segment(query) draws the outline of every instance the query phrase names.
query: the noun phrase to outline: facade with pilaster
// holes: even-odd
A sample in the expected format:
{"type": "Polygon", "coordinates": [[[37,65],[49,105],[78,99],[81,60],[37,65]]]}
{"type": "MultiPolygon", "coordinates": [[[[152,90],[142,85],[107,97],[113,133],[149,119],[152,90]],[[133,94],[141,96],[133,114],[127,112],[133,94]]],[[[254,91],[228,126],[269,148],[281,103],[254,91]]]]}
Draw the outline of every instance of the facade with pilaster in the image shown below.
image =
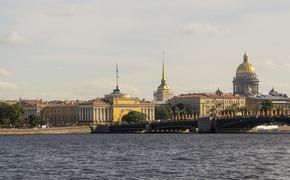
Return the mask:
{"type": "Polygon", "coordinates": [[[138,98],[122,97],[111,97],[109,98],[107,97],[103,99],[97,99],[85,102],[79,104],[79,124],[103,124],[118,123],[122,122],[122,117],[127,114],[131,111],[135,111],[140,112],[146,114],[148,121],[153,121],[155,118],[155,105],[150,102],[139,100],[138,98]]]}

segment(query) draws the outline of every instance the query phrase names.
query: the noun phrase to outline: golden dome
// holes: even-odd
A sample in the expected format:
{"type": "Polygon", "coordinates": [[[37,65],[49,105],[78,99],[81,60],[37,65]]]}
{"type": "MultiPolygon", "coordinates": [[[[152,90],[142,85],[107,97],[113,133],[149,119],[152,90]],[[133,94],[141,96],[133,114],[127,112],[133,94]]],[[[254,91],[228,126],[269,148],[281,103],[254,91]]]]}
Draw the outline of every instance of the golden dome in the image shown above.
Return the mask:
{"type": "Polygon", "coordinates": [[[248,63],[248,57],[245,53],[244,58],[244,62],[238,66],[237,71],[236,69],[236,74],[245,74],[247,73],[252,74],[256,74],[256,70],[254,66],[252,64],[248,63]]]}

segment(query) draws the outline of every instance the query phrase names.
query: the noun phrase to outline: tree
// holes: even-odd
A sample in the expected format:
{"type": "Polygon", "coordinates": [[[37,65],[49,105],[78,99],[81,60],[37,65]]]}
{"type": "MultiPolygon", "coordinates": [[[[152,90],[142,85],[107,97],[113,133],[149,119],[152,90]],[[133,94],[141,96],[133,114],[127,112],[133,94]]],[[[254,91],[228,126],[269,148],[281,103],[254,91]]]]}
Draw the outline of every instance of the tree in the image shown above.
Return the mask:
{"type": "Polygon", "coordinates": [[[265,113],[265,115],[266,115],[269,113],[267,112],[272,110],[274,106],[272,101],[268,100],[263,100],[261,103],[261,111],[262,109],[265,113]]]}
{"type": "Polygon", "coordinates": [[[17,103],[17,104],[10,105],[9,118],[13,127],[19,127],[23,126],[24,122],[23,114],[24,112],[21,106],[17,103]]]}
{"type": "Polygon", "coordinates": [[[0,124],[7,126],[18,127],[19,127],[23,126],[24,122],[23,115],[23,110],[19,104],[15,104],[11,105],[5,103],[1,103],[0,106],[0,124]]]}
{"type": "Polygon", "coordinates": [[[263,100],[261,103],[261,110],[268,111],[273,109],[273,102],[269,100],[263,100]]]}
{"type": "Polygon", "coordinates": [[[147,121],[147,115],[143,113],[135,111],[130,111],[128,114],[123,116],[122,118],[122,122],[124,123],[133,124],[138,123],[142,123],[147,121]]]}
{"type": "Polygon", "coordinates": [[[29,126],[31,127],[35,127],[39,125],[42,125],[43,123],[43,122],[40,117],[38,117],[35,115],[29,115],[28,120],[29,126]]]}
{"type": "Polygon", "coordinates": [[[185,110],[186,115],[190,116],[190,118],[192,118],[193,110],[192,106],[188,105],[186,105],[185,110]]]}
{"type": "Polygon", "coordinates": [[[180,113],[180,112],[179,108],[175,105],[171,107],[174,118],[175,121],[176,119],[176,118],[180,113]]]}
{"type": "Polygon", "coordinates": [[[159,106],[158,105],[155,109],[155,117],[156,119],[165,120],[171,119],[173,114],[172,110],[167,107],[159,106]]]}
{"type": "Polygon", "coordinates": [[[184,118],[185,113],[186,115],[185,105],[183,103],[179,103],[175,106],[177,106],[180,112],[181,119],[184,118]]]}

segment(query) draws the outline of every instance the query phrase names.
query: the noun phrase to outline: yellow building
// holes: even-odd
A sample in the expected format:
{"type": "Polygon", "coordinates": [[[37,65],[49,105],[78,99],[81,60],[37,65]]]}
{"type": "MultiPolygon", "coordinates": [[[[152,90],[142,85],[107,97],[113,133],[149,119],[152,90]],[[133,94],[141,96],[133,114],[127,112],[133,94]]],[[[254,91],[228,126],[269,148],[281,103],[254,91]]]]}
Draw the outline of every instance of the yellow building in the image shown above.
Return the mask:
{"type": "Polygon", "coordinates": [[[219,113],[227,109],[236,108],[240,108],[245,107],[246,102],[245,97],[243,97],[238,95],[228,94],[223,93],[219,90],[218,90],[214,93],[202,93],[184,94],[177,96],[176,96],[170,100],[170,104],[175,105],[181,103],[192,108],[192,110],[193,114],[197,117],[204,117],[209,116],[214,113],[219,113]]]}
{"type": "Polygon", "coordinates": [[[135,98],[130,97],[130,95],[121,93],[118,84],[118,68],[117,70],[116,78],[117,80],[116,87],[111,94],[105,95],[105,97],[101,99],[95,99],[90,101],[84,102],[79,104],[79,122],[82,124],[100,124],[119,123],[122,121],[122,117],[127,114],[131,111],[135,111],[143,113],[147,115],[147,121],[151,121],[155,119],[155,106],[153,103],[135,98]]]}
{"type": "Polygon", "coordinates": [[[119,123],[122,121],[122,117],[127,114],[131,111],[141,112],[147,115],[147,121],[151,121],[155,119],[155,106],[151,102],[139,100],[138,98],[132,98],[126,94],[122,94],[117,87],[111,94],[107,95],[102,99],[95,99],[90,101],[84,102],[79,104],[79,122],[82,124],[91,124],[89,123],[98,124],[119,123]]]}

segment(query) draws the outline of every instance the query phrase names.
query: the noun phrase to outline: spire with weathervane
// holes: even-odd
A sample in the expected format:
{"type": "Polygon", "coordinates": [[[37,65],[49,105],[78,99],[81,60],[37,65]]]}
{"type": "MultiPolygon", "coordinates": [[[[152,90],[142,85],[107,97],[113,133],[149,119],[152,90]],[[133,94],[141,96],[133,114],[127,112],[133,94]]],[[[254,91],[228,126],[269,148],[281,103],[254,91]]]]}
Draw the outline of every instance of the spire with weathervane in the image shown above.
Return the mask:
{"type": "Polygon", "coordinates": [[[130,98],[130,95],[122,93],[121,92],[119,88],[119,71],[118,64],[116,64],[116,87],[117,88],[113,89],[113,92],[107,95],[105,95],[105,99],[120,98],[130,98]]]}
{"type": "Polygon", "coordinates": [[[162,102],[164,103],[173,96],[173,93],[171,91],[169,86],[167,85],[166,81],[166,77],[165,60],[165,52],[162,52],[163,57],[162,66],[162,74],[161,83],[156,92],[154,92],[154,100],[158,102],[162,102]]]}
{"type": "Polygon", "coordinates": [[[114,92],[120,92],[119,85],[119,73],[118,64],[116,64],[116,90],[115,88],[114,92]]]}

